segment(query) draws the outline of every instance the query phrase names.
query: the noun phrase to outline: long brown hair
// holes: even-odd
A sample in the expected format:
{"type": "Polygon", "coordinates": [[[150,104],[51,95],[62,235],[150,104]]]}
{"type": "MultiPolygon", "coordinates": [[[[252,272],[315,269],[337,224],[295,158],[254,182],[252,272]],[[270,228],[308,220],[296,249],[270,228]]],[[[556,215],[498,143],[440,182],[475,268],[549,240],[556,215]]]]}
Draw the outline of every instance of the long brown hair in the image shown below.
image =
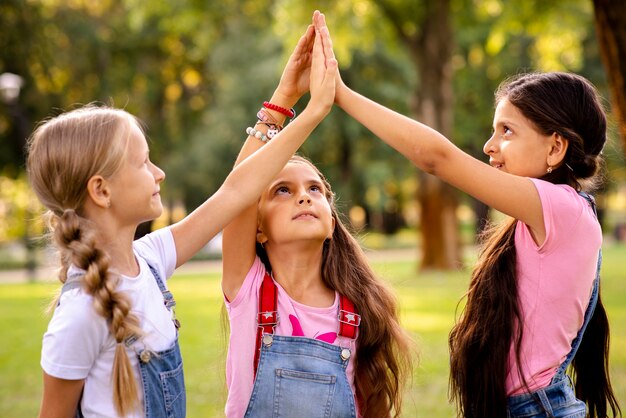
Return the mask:
{"type": "Polygon", "coordinates": [[[131,115],[122,110],[90,105],[60,115],[41,124],[29,139],[27,169],[32,187],[40,200],[48,209],[47,218],[54,242],[59,250],[60,260],[59,280],[64,284],[71,264],[85,271],[81,279],[82,288],[93,297],[93,308],[108,321],[110,330],[117,343],[112,371],[114,405],[119,415],[124,416],[139,407],[138,387],[123,341],[133,335],[141,335],[139,320],[131,311],[131,302],[127,295],[116,290],[119,276],[109,271],[110,259],[98,243],[98,232],[91,221],[84,216],[83,207],[87,197],[87,182],[94,174],[107,178],[113,175],[120,169],[125,157],[131,124],[139,124],[131,115]]]}
{"type": "MultiPolygon", "coordinates": [[[[335,206],[335,201],[331,186],[325,177],[313,163],[301,156],[293,156],[289,162],[309,165],[313,168],[323,182],[326,197],[330,205],[335,224],[332,238],[324,243],[322,267],[322,277],[326,285],[344,295],[354,302],[362,318],[358,336],[355,366],[355,388],[360,412],[363,417],[380,418],[400,415],[404,385],[412,369],[412,341],[400,325],[398,315],[398,304],[396,298],[387,285],[378,278],[371,268],[359,244],[343,223],[335,206]]],[[[261,246],[257,244],[257,253],[269,269],[271,269],[267,255],[261,246]]]]}
{"type": "MultiPolygon", "coordinates": [[[[512,219],[486,232],[482,251],[473,271],[464,311],[448,337],[451,359],[450,390],[452,399],[456,402],[459,415],[465,417],[498,417],[507,415],[507,396],[505,388],[509,351],[513,349],[521,369],[520,354],[523,335],[522,317],[519,303],[516,272],[516,255],[514,238],[517,221],[512,219]]],[[[557,133],[568,140],[569,145],[562,165],[541,179],[557,184],[567,184],[579,191],[592,186],[600,166],[600,154],[606,140],[606,117],[595,88],[583,77],[568,73],[532,73],[518,76],[504,82],[496,92],[496,102],[506,99],[520,110],[522,114],[532,122],[537,130],[546,135],[557,133]]],[[[609,326],[601,299],[599,300],[571,367],[575,379],[576,395],[587,404],[590,417],[606,417],[609,407],[616,414],[621,412],[611,386],[608,370],[609,326]]]]}

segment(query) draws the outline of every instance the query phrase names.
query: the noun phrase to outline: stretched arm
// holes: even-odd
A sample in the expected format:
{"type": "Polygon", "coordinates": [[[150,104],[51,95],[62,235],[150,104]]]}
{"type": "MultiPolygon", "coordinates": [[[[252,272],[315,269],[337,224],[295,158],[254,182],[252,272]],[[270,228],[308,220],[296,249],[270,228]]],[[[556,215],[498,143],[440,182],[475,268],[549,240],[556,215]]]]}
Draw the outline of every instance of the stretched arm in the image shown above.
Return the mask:
{"type": "MultiPolygon", "coordinates": [[[[472,157],[461,150],[439,132],[423,124],[391,110],[355,92],[346,86],[337,71],[336,102],[341,108],[389,145],[401,153],[420,169],[436,176],[500,211],[522,221],[531,227],[538,241],[542,241],[545,234],[541,204],[535,187],[528,178],[512,175],[498,170],[472,157]]],[[[315,20],[315,25],[319,29],[327,26],[322,15],[315,20]]]]}
{"type": "Polygon", "coordinates": [[[320,34],[316,33],[313,50],[310,80],[311,99],[302,113],[266,145],[238,165],[231,173],[217,192],[183,220],[172,226],[177,252],[177,266],[185,262],[231,221],[237,215],[256,201],[262,192],[319,123],[328,113],[332,107],[335,89],[335,76],[337,65],[334,59],[325,60],[320,34]]]}
{"type": "MultiPolygon", "coordinates": [[[[257,203],[256,201],[230,222],[223,231],[222,244],[222,288],[224,293],[229,300],[233,300],[236,296],[241,285],[254,260],[256,253],[257,203]]],[[[288,109],[294,106],[303,94],[309,91],[311,59],[312,50],[315,37],[314,27],[309,25],[297,44],[286,65],[277,88],[271,98],[270,102],[288,109]]],[[[265,143],[252,136],[248,136],[237,158],[235,166],[262,147],[265,143]]],[[[282,125],[287,117],[281,113],[266,109],[275,120],[282,125]]],[[[266,134],[267,128],[259,124],[257,128],[266,134]]]]}
{"type": "Polygon", "coordinates": [[[42,402],[39,415],[39,418],[73,418],[75,417],[84,383],[84,380],[68,380],[56,378],[49,375],[44,372],[43,379],[44,385],[42,402]]]}

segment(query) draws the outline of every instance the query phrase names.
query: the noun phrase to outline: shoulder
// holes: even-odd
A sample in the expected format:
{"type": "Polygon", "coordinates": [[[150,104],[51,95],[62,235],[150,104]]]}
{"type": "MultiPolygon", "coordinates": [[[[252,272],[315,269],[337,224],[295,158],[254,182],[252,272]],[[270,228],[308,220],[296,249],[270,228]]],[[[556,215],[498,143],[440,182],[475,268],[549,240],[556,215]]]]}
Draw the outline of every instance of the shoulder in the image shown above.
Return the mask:
{"type": "Polygon", "coordinates": [[[87,294],[79,287],[67,291],[62,294],[54,311],[53,316],[49,324],[48,332],[63,333],[68,337],[76,336],[80,337],[83,333],[92,334],[92,330],[98,331],[99,330],[106,334],[108,333],[108,327],[105,318],[98,314],[94,306],[94,300],[92,296],[87,294]]]}
{"type": "Polygon", "coordinates": [[[590,207],[589,202],[570,186],[562,184],[555,184],[539,179],[531,179],[539,194],[541,202],[544,207],[544,213],[546,210],[557,211],[572,211],[579,213],[586,207],[590,207]]]}
{"type": "Polygon", "coordinates": [[[45,371],[52,376],[69,379],[78,379],[86,377],[88,371],[95,360],[101,353],[104,346],[112,341],[110,335],[107,322],[104,317],[98,314],[93,305],[93,298],[83,292],[79,287],[66,292],[61,296],[59,305],[57,306],[45,332],[42,343],[42,355],[41,364],[45,371]]]}
{"type": "Polygon", "coordinates": [[[258,299],[258,293],[261,283],[266,272],[267,271],[264,264],[258,256],[256,256],[254,261],[247,274],[235,298],[231,301],[225,300],[227,307],[230,311],[236,309],[240,306],[245,305],[250,301],[254,301],[258,299]]]}
{"type": "Polygon", "coordinates": [[[158,270],[164,279],[169,278],[174,272],[176,264],[176,250],[172,233],[170,228],[166,227],[157,230],[133,242],[133,248],[137,255],[142,258],[151,266],[158,270]]]}

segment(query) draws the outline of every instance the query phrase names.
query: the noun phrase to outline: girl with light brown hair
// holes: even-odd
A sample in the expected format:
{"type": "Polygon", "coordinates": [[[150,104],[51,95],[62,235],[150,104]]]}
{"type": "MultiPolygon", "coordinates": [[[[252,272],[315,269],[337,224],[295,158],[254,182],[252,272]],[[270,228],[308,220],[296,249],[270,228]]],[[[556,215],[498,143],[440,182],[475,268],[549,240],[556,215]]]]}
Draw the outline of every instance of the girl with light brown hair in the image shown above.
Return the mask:
{"type": "Polygon", "coordinates": [[[27,168],[34,191],[47,208],[55,244],[60,249],[61,266],[59,277],[63,288],[43,341],[41,365],[44,371],[44,387],[40,417],[184,417],[186,413],[183,371],[178,340],[179,323],[173,314],[175,302],[165,283],[176,268],[187,261],[240,212],[253,203],[332,107],[336,61],[324,59],[320,38],[311,33],[306,42],[315,43],[312,51],[297,48],[297,53],[309,54],[311,99],[302,113],[273,138],[273,142],[234,169],[217,192],[181,221],[134,241],[134,233],[140,223],[158,217],[162,211],[160,187],[166,175],[149,159],[149,148],[139,121],[125,111],[104,107],[88,106],[62,114],[41,124],[30,138],[27,168]]]}

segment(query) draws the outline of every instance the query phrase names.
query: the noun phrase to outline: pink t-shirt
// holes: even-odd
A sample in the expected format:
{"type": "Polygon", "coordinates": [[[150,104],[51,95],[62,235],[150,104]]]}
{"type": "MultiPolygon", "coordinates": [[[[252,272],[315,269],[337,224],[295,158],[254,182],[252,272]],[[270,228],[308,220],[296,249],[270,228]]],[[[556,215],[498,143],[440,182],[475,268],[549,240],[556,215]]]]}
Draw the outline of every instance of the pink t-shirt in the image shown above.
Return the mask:
{"type": "MultiPolygon", "coordinates": [[[[517,265],[518,289],[524,324],[524,330],[521,351],[522,370],[531,391],[547,386],[571,349],[571,343],[582,325],[596,272],[599,250],[602,243],[602,235],[600,226],[589,203],[569,186],[552,184],[541,180],[531,179],[537,188],[542,204],[546,235],[544,243],[540,246],[535,243],[527,226],[521,222],[517,223],[515,238],[517,265]]],[[[513,346],[509,355],[509,371],[506,381],[507,394],[512,395],[526,392],[518,372],[513,346]]]]}
{"type": "MultiPolygon", "coordinates": [[[[230,336],[226,367],[226,381],[228,389],[228,397],[225,409],[226,418],[243,418],[251,396],[253,387],[253,361],[256,344],[256,334],[257,330],[256,317],[258,309],[258,292],[266,271],[264,264],[257,256],[234,301],[225,301],[230,323],[230,336]]],[[[284,336],[302,336],[318,339],[339,346],[350,349],[352,353],[346,372],[353,393],[355,393],[353,364],[355,360],[356,346],[355,341],[338,335],[339,323],[337,318],[339,302],[339,296],[336,292],[335,301],[331,306],[323,308],[312,307],[301,304],[292,299],[277,282],[278,294],[278,306],[279,322],[274,333],[284,336]]]]}

